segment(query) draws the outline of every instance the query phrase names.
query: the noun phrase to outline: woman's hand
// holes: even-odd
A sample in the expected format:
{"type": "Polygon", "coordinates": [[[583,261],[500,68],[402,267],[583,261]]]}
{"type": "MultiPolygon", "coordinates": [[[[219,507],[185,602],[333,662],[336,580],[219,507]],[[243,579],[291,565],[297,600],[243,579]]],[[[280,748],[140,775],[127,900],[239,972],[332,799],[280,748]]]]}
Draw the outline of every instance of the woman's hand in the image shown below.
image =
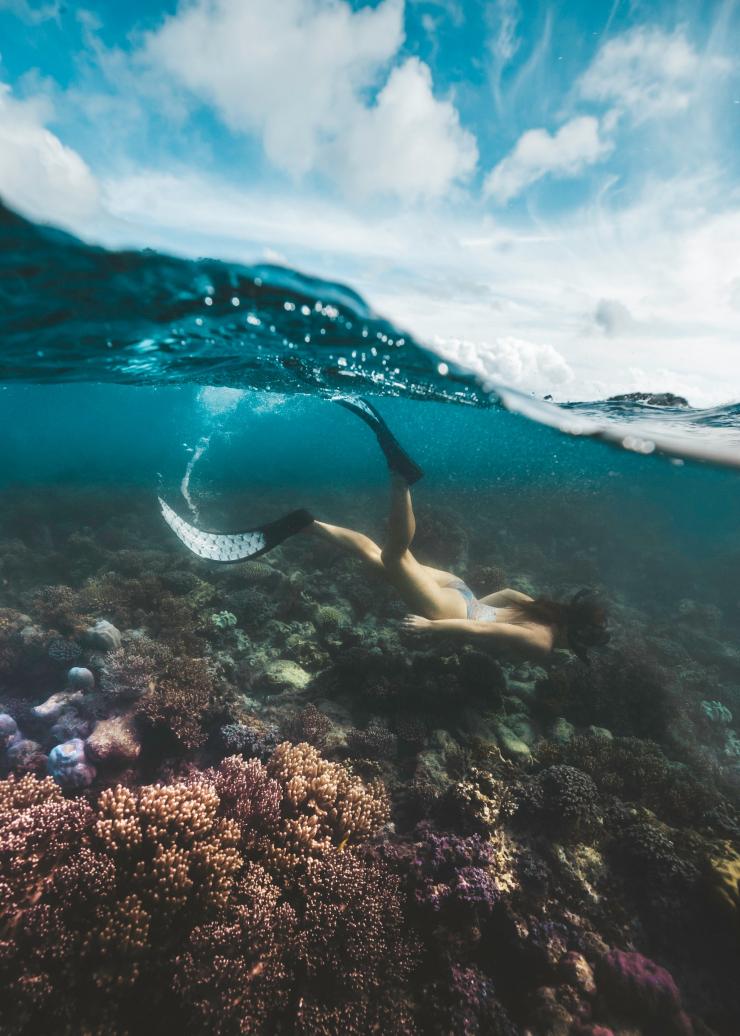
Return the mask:
{"type": "Polygon", "coordinates": [[[401,623],[401,628],[402,632],[412,634],[417,634],[429,631],[433,625],[432,621],[417,615],[410,614],[405,616],[401,623]]]}

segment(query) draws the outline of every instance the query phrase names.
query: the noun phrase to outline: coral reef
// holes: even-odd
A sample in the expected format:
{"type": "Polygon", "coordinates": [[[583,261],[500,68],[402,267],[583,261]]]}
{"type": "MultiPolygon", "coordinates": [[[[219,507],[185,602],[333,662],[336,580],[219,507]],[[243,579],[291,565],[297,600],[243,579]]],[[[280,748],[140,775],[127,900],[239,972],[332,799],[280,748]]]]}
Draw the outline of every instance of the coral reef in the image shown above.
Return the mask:
{"type": "Polygon", "coordinates": [[[450,928],[482,925],[508,890],[501,876],[494,873],[493,868],[497,861],[496,849],[491,842],[476,835],[465,837],[436,833],[423,823],[414,831],[414,841],[385,844],[377,849],[382,860],[403,876],[403,885],[415,907],[422,913],[426,922],[437,923],[436,915],[441,915],[450,928]]]}
{"type": "Polygon", "coordinates": [[[379,793],[348,777],[345,781],[304,744],[299,767],[294,748],[286,743],[277,755],[274,779],[260,762],[232,757],[213,770],[195,772],[185,781],[132,788],[121,786],[104,790],[93,805],[81,799],[64,799],[55,782],[28,777],[0,782],[0,960],[4,1030],[13,1033],[47,1024],[55,1011],[66,1032],[74,1025],[104,1028],[111,1009],[131,1019],[143,1006],[136,993],[147,989],[159,1010],[192,1008],[210,1031],[232,1031],[233,1024],[273,1026],[281,1019],[296,1025],[340,1023],[343,1032],[364,1031],[367,1016],[390,1018],[416,964],[416,946],[404,936],[399,884],[381,865],[337,848],[327,835],[327,854],[306,843],[292,871],[272,869],[281,851],[270,853],[271,842],[283,843],[293,820],[317,816],[313,803],[291,794],[297,773],[307,776],[307,763],[333,783],[334,820],[325,827],[343,832],[341,817],[354,816],[354,838],[363,838],[360,802],[377,802],[379,793]],[[213,989],[236,992],[246,980],[251,994],[213,1000],[213,989]]]}
{"type": "MultiPolygon", "coordinates": [[[[0,517],[0,777],[0,859],[0,1015],[4,1032],[112,1033],[161,1032],[385,1034],[670,1035],[734,1036],[740,1024],[736,978],[740,908],[738,677],[731,592],[707,601],[699,568],[693,583],[674,573],[675,557],[656,538],[643,545],[623,597],[614,594],[614,643],[587,666],[558,653],[547,667],[507,660],[457,639],[403,639],[396,623],[403,613],[393,593],[356,561],[300,537],[262,561],[218,568],[191,557],[163,537],[148,497],[68,500],[58,492],[52,536],[39,527],[49,519],[19,493],[13,507],[29,521],[0,517]],[[664,589],[676,585],[667,611],[664,589]]],[[[419,518],[419,555],[466,575],[480,594],[508,585],[565,598],[583,581],[602,582],[613,544],[595,535],[596,500],[587,494],[578,502],[496,500],[491,523],[476,497],[419,518]]],[[[360,493],[352,511],[359,528],[373,509],[360,493]]]]}
{"type": "Polygon", "coordinates": [[[589,775],[571,766],[555,765],[542,771],[519,791],[517,816],[544,827],[548,831],[561,837],[584,839],[601,820],[597,787],[589,775]]]}
{"type": "Polygon", "coordinates": [[[573,659],[552,669],[537,686],[538,708],[543,715],[562,716],[580,726],[602,726],[621,736],[635,735],[659,741],[665,740],[671,721],[671,698],[666,673],[653,661],[634,649],[630,652],[612,650],[594,660],[589,670],[573,659]]]}
{"type": "Polygon", "coordinates": [[[321,750],[325,747],[326,738],[331,728],[331,720],[310,702],[306,707],[289,717],[285,723],[283,728],[285,736],[290,740],[296,742],[306,742],[321,750]]]}
{"type": "Polygon", "coordinates": [[[725,843],[722,848],[722,853],[711,858],[709,862],[708,873],[708,884],[711,891],[712,899],[722,913],[738,931],[740,928],[740,852],[729,844],[725,843]]]}
{"type": "Polygon", "coordinates": [[[600,959],[597,971],[598,986],[605,998],[620,1014],[657,1027],[668,1036],[692,1036],[692,1026],[681,1005],[680,993],[673,978],[666,970],[637,952],[611,950],[600,959]]]}
{"type": "Polygon", "coordinates": [[[393,759],[397,753],[398,747],[398,738],[382,721],[375,719],[370,722],[364,730],[350,729],[347,733],[347,743],[350,750],[355,756],[366,756],[373,759],[393,759]]]}
{"type": "Polygon", "coordinates": [[[89,759],[97,765],[123,766],[135,763],[141,752],[141,746],[135,725],[131,716],[120,715],[98,721],[85,743],[85,752],[89,759]]]}
{"type": "Polygon", "coordinates": [[[192,750],[204,744],[207,738],[208,715],[216,711],[218,693],[211,668],[205,659],[172,657],[153,685],[149,687],[137,702],[136,713],[145,725],[171,738],[177,745],[186,750],[192,750]]]}
{"type": "Polygon", "coordinates": [[[367,785],[341,765],[323,760],[317,750],[306,742],[296,745],[285,742],[277,747],[267,766],[268,774],[278,781],[283,789],[282,806],[284,821],[275,850],[280,865],[289,868],[296,865],[307,855],[322,855],[331,848],[361,841],[381,828],[389,818],[389,802],[384,786],[377,781],[367,785]]]}
{"type": "Polygon", "coordinates": [[[248,723],[231,723],[223,725],[218,733],[226,755],[241,755],[247,758],[255,757],[264,761],[270,756],[281,740],[280,734],[276,727],[264,724],[259,721],[255,721],[248,723]]]}

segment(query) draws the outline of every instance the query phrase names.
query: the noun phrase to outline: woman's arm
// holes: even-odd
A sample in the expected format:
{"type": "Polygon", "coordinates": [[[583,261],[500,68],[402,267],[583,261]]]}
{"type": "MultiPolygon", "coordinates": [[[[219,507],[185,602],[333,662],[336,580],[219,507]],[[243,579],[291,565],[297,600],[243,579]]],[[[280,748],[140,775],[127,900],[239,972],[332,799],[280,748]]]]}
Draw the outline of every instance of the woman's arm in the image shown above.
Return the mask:
{"type": "Polygon", "coordinates": [[[483,622],[466,619],[429,620],[419,616],[409,615],[402,622],[402,629],[409,633],[438,633],[442,635],[453,635],[458,634],[475,638],[484,638],[489,642],[497,643],[504,647],[509,647],[545,656],[550,654],[553,646],[553,635],[546,627],[526,627],[510,623],[496,622],[483,622]]]}
{"type": "Polygon", "coordinates": [[[480,603],[495,606],[504,606],[514,604],[521,602],[530,602],[534,599],[526,594],[510,588],[506,588],[490,594],[480,599],[480,603]]]}

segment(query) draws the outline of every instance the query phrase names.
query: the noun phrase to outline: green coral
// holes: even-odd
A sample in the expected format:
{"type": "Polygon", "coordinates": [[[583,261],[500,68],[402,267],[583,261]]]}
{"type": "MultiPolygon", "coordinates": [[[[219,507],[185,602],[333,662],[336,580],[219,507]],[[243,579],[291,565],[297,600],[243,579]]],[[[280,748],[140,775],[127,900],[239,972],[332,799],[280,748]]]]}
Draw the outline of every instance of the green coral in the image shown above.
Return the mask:
{"type": "Polygon", "coordinates": [[[211,615],[211,621],[214,626],[219,629],[231,629],[237,625],[237,617],[231,612],[225,610],[211,615]]]}
{"type": "Polygon", "coordinates": [[[705,700],[700,703],[701,711],[707,721],[713,725],[720,726],[726,725],[732,722],[732,713],[723,703],[713,700],[705,700]]]}
{"type": "Polygon", "coordinates": [[[320,606],[316,611],[314,618],[314,623],[318,631],[324,634],[330,635],[336,633],[347,625],[347,621],[345,615],[338,609],[332,606],[320,606]]]}

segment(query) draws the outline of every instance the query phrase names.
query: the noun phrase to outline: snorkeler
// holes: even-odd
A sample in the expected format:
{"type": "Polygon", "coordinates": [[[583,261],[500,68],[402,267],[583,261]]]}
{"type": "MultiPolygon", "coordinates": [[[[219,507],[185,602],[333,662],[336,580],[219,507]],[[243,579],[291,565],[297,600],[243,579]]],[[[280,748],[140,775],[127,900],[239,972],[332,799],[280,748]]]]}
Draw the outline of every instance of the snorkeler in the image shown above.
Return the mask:
{"type": "Polygon", "coordinates": [[[400,445],[377,410],[368,401],[340,395],[335,401],[361,418],[372,429],[388,463],[391,479],[391,495],[388,531],[382,548],[363,533],[321,522],[304,510],[295,511],[275,522],[250,531],[234,534],[208,534],[188,524],[160,499],[163,516],[180,539],[199,557],[225,562],[233,562],[262,555],[293,534],[304,533],[315,534],[362,559],[390,583],[412,611],[400,624],[408,634],[457,635],[475,640],[516,658],[543,661],[557,648],[569,649],[587,663],[587,649],[609,643],[606,610],[589,590],[580,590],[567,604],[542,597],[536,599],[508,587],[478,599],[464,581],[453,574],[421,564],[410,551],[416,527],[409,487],[423,476],[423,472],[400,445]]]}

